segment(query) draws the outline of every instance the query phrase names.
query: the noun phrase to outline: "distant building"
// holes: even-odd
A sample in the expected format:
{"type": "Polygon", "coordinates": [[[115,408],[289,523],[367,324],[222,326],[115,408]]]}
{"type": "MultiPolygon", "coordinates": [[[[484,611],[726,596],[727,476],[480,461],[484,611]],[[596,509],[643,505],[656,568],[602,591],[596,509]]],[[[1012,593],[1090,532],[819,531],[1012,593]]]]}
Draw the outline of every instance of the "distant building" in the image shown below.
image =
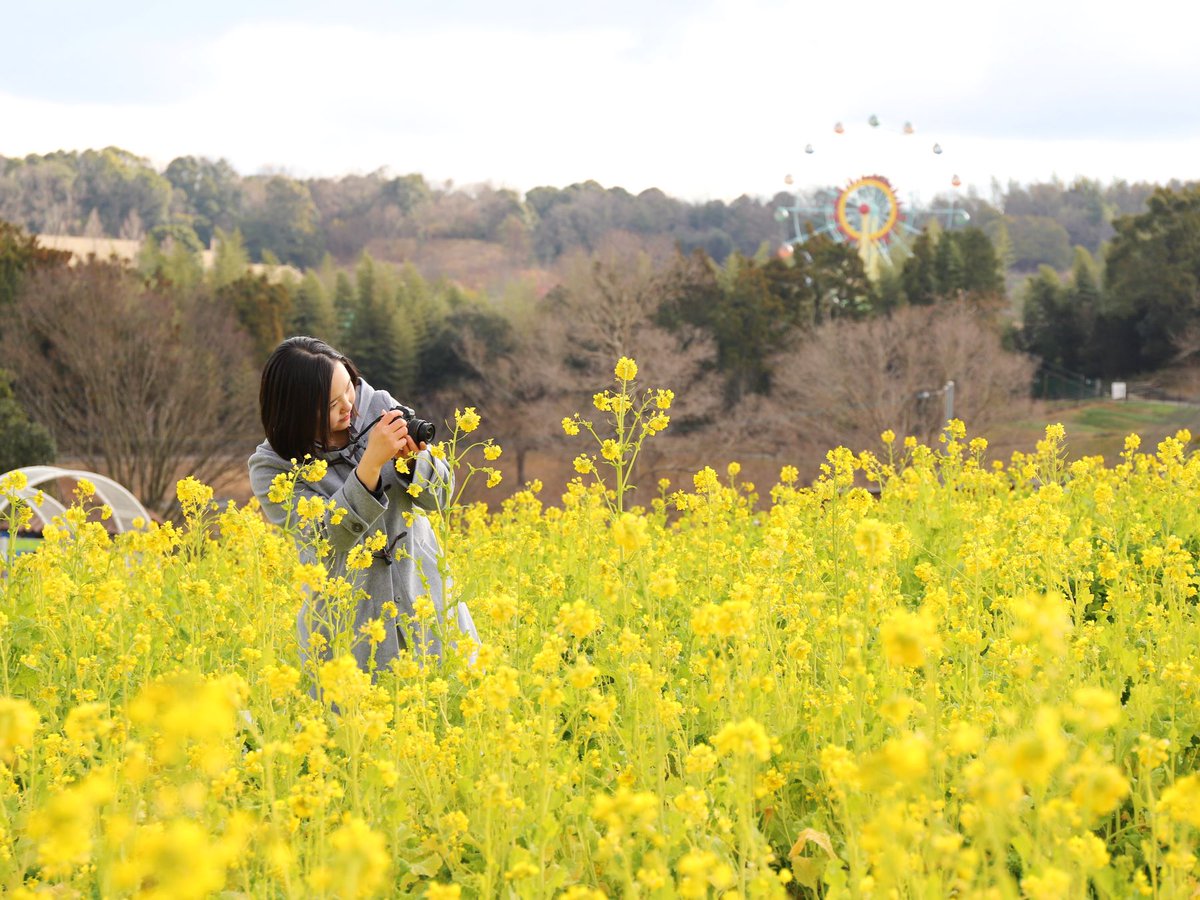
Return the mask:
{"type": "MultiPolygon", "coordinates": [[[[107,260],[114,257],[123,262],[136,263],[143,241],[100,237],[37,234],[36,238],[40,246],[49,249],[69,252],[77,259],[85,259],[92,255],[101,260],[107,260]]],[[[291,265],[267,265],[259,263],[253,263],[248,266],[249,273],[256,275],[266,275],[271,282],[303,278],[303,273],[291,265]]],[[[206,271],[212,268],[215,258],[215,249],[211,248],[200,252],[201,265],[206,271]]]]}
{"type": "Polygon", "coordinates": [[[44,248],[69,252],[79,259],[85,259],[90,255],[94,255],[99,259],[107,260],[114,256],[123,261],[135,262],[141,247],[141,241],[100,237],[90,237],[40,234],[35,236],[39,244],[44,248]]]}

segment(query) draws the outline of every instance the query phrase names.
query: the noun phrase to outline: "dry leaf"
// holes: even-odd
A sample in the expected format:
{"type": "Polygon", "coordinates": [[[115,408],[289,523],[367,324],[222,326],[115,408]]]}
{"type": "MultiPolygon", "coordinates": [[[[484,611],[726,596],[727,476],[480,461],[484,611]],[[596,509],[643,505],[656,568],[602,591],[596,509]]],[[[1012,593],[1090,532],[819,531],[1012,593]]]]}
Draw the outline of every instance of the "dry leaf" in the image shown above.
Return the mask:
{"type": "Polygon", "coordinates": [[[805,828],[800,833],[794,845],[789,853],[789,857],[794,859],[801,853],[805,845],[810,842],[821,848],[832,860],[837,858],[832,848],[829,835],[811,828],[805,828]]]}

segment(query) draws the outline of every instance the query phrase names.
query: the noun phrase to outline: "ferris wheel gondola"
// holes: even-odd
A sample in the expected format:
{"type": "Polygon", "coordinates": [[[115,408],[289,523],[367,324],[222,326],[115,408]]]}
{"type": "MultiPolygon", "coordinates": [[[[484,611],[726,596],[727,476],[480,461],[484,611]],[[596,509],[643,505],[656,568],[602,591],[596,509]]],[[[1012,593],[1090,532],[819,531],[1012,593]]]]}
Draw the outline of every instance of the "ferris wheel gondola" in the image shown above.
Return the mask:
{"type": "MultiPolygon", "coordinates": [[[[830,201],[817,206],[801,204],[798,197],[793,205],[776,207],[776,219],[790,225],[790,236],[780,249],[780,256],[791,257],[796,245],[801,245],[815,235],[827,234],[835,240],[846,242],[856,246],[869,275],[877,274],[881,261],[890,260],[890,249],[893,244],[905,244],[907,237],[919,232],[908,220],[896,191],[888,179],[877,173],[851,179],[830,201]]],[[[949,209],[924,210],[923,214],[944,220],[946,227],[953,228],[958,222],[970,220],[966,211],[952,205],[949,209]]],[[[834,127],[835,141],[845,140],[846,127],[840,120],[834,127]]],[[[916,133],[911,122],[905,122],[900,134],[908,137],[916,133]]],[[[873,115],[866,122],[874,131],[882,124],[877,116],[873,115]]],[[[939,157],[945,152],[939,142],[932,145],[932,154],[939,157]]],[[[956,190],[962,183],[956,173],[949,182],[956,190]]],[[[813,143],[804,145],[805,155],[817,152],[813,143]]],[[[785,179],[785,184],[793,185],[796,179],[790,173],[785,179]]]]}

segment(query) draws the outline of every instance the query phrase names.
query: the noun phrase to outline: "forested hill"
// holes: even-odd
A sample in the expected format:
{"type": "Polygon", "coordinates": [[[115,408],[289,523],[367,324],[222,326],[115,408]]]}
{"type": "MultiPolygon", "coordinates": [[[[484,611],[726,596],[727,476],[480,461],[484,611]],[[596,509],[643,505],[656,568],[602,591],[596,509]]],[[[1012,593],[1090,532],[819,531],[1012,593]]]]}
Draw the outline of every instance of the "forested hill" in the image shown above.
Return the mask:
{"type": "MultiPolygon", "coordinates": [[[[786,237],[774,214],[779,206],[795,203],[794,195],[691,203],[650,188],[638,194],[588,181],[560,188],[543,185],[521,194],[485,185],[432,184],[419,174],[395,176],[385,171],[334,178],[296,179],[283,174],[240,175],[228,162],[188,156],[174,159],[161,172],[135,153],[112,147],[101,150],[67,151],[0,159],[0,217],[35,233],[177,240],[194,247],[209,246],[216,231],[240,230],[251,257],[313,267],[329,253],[336,262],[349,263],[365,251],[382,260],[413,261],[427,274],[452,276],[479,285],[525,267],[545,266],[571,250],[594,252],[613,231],[633,234],[649,245],[702,249],[719,262],[735,250],[749,255],[786,237]]],[[[1113,234],[1112,221],[1118,215],[1141,212],[1155,185],[1084,181],[993,186],[988,200],[974,194],[952,198],[992,239],[1011,272],[1033,272],[1043,263],[1061,271],[1071,267],[1073,248],[1080,245],[1093,254],[1113,234]]],[[[836,187],[801,198],[815,206],[832,199],[836,187]]],[[[934,207],[950,200],[935,198],[934,207]]]]}

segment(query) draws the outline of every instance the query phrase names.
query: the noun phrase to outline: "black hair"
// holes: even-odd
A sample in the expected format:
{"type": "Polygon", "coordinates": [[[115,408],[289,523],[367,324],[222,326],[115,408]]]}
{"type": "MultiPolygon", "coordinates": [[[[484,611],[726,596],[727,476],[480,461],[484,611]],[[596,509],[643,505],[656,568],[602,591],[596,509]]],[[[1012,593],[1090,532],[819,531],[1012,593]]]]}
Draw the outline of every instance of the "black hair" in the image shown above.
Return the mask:
{"type": "Polygon", "coordinates": [[[342,363],[346,368],[355,387],[359,385],[361,378],[357,369],[349,359],[322,340],[305,336],[295,336],[286,339],[275,348],[263,368],[259,394],[261,418],[267,439],[275,451],[285,459],[302,459],[304,455],[317,452],[329,433],[330,394],[335,364],[342,363]]]}

